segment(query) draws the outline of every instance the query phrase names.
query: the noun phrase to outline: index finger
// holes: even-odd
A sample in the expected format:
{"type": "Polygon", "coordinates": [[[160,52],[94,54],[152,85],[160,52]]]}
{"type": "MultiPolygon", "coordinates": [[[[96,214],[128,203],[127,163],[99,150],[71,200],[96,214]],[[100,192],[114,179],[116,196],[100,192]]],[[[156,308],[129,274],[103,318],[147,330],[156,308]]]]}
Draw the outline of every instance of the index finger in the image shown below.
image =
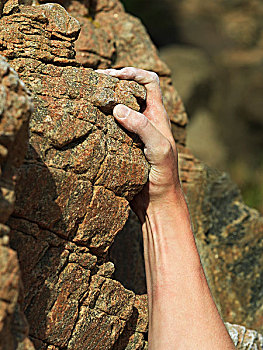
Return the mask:
{"type": "Polygon", "coordinates": [[[120,69],[107,69],[103,70],[99,69],[96,71],[99,73],[107,74],[121,79],[132,80],[137,82],[145,87],[147,95],[146,100],[146,108],[143,113],[152,123],[164,136],[168,138],[174,147],[174,141],[171,130],[170,121],[162,101],[162,94],[159,81],[159,77],[156,73],[133,67],[127,67],[120,69]]]}
{"type": "Polygon", "coordinates": [[[97,72],[101,73],[105,73],[120,79],[133,80],[145,86],[147,93],[147,103],[153,104],[153,102],[160,103],[162,104],[162,95],[158,75],[154,72],[147,71],[142,69],[131,67],[126,67],[119,70],[115,69],[108,69],[102,70],[98,69],[97,72]]]}

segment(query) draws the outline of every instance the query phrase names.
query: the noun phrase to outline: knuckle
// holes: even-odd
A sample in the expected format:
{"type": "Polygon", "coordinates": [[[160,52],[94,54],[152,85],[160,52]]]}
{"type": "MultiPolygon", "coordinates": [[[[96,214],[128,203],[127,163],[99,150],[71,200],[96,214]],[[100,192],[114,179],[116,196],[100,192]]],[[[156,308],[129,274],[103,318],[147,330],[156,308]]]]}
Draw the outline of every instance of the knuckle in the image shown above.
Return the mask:
{"type": "Polygon", "coordinates": [[[151,76],[153,82],[155,82],[159,84],[160,81],[159,78],[158,74],[154,72],[150,72],[151,76]]]}
{"type": "Polygon", "coordinates": [[[173,152],[172,146],[168,139],[164,138],[160,143],[158,150],[160,155],[164,159],[168,159],[172,156],[172,152],[173,152]]]}
{"type": "Polygon", "coordinates": [[[148,123],[148,120],[143,114],[136,112],[134,114],[135,119],[134,117],[134,127],[136,131],[138,131],[146,127],[148,123]]]}
{"type": "Polygon", "coordinates": [[[122,73],[126,74],[130,76],[134,76],[136,73],[136,68],[132,67],[126,67],[122,69],[122,73]]]}

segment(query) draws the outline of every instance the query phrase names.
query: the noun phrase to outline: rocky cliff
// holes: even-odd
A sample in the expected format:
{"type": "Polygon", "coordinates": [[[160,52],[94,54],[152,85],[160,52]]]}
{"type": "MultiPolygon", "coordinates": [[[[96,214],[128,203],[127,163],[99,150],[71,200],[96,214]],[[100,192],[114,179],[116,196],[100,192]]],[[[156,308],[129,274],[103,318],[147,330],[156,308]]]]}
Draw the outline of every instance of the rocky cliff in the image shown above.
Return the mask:
{"type": "Polygon", "coordinates": [[[32,109],[32,105],[28,91],[23,82],[19,80],[18,76],[14,70],[10,67],[4,59],[0,55],[0,160],[1,169],[0,176],[0,282],[0,349],[14,349],[19,348],[27,350],[33,350],[34,348],[27,336],[29,331],[28,324],[22,311],[23,291],[17,254],[9,245],[9,236],[10,230],[6,223],[14,208],[15,196],[15,186],[17,179],[17,169],[23,161],[28,141],[28,124],[32,109]]]}
{"type": "MultiPolygon", "coordinates": [[[[112,115],[112,109],[119,102],[138,110],[144,109],[145,89],[133,82],[122,81],[96,73],[93,68],[135,66],[156,71],[160,75],[164,98],[180,153],[181,179],[187,194],[197,234],[197,240],[212,289],[226,321],[239,322],[259,329],[262,299],[260,272],[262,241],[262,220],[257,213],[244,206],[237,189],[226,176],[212,171],[196,160],[184,146],[187,119],[181,100],[171,84],[170,71],[160,59],[144,28],[138,20],[126,13],[118,1],[70,1],[51,4],[10,0],[0,6],[0,51],[33,94],[34,110],[30,122],[30,141],[24,162],[17,171],[16,203],[8,224],[11,229],[10,244],[18,255],[24,287],[22,307],[30,326],[30,337],[36,349],[147,349],[147,303],[139,227],[134,219],[129,221],[123,231],[129,212],[129,202],[147,181],[149,166],[144,157],[139,139],[119,128],[112,115]],[[110,257],[108,252],[112,244],[110,257]]],[[[23,148],[20,142],[19,149],[23,159],[23,148]]],[[[27,332],[23,331],[25,342],[27,332]]],[[[12,349],[9,345],[2,349],[12,349]]]]}
{"type": "Polygon", "coordinates": [[[6,5],[0,24],[2,54],[6,57],[32,92],[34,103],[34,112],[30,121],[30,144],[24,164],[19,169],[19,182],[16,188],[16,203],[13,214],[9,220],[11,245],[18,251],[24,285],[24,298],[23,307],[30,326],[30,335],[37,348],[45,348],[49,345],[60,348],[76,349],[112,347],[132,314],[135,302],[135,294],[125,289],[120,283],[110,278],[114,270],[113,264],[107,261],[106,253],[116,234],[123,226],[127,218],[129,209],[128,200],[141,189],[147,179],[149,167],[140,148],[139,141],[128,135],[117,126],[111,112],[115,104],[122,103],[139,110],[145,98],[145,90],[137,84],[130,82],[123,82],[97,74],[92,69],[81,67],[74,58],[75,54],[73,44],[80,31],[80,24],[59,4],[45,4],[37,6],[15,6],[11,9],[6,5]]]}

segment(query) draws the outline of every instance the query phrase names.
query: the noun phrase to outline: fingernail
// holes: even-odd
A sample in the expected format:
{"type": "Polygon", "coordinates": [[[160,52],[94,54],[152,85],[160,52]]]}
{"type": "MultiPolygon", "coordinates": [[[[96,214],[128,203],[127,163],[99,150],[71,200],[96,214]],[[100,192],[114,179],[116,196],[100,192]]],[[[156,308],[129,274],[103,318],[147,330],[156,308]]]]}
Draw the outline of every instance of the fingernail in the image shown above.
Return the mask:
{"type": "Polygon", "coordinates": [[[118,72],[114,69],[107,69],[107,73],[110,75],[114,76],[118,74],[118,72]]]}
{"type": "Polygon", "coordinates": [[[104,74],[112,76],[114,76],[118,75],[118,72],[114,69],[97,69],[93,71],[95,71],[95,72],[104,74]]]}
{"type": "Polygon", "coordinates": [[[127,117],[129,113],[129,108],[123,105],[118,105],[114,107],[113,112],[114,116],[120,119],[123,119],[127,117]]]}

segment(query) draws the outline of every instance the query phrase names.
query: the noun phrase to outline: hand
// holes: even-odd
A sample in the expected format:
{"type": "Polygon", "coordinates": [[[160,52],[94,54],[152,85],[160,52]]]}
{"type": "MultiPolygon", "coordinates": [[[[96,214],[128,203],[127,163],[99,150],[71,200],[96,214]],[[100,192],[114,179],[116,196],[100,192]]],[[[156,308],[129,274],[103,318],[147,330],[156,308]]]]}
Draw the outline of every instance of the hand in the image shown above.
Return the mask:
{"type": "Polygon", "coordinates": [[[169,192],[181,192],[181,188],[178,174],[177,153],[175,142],[171,130],[170,121],[162,101],[162,95],[160,87],[158,75],[155,73],[131,67],[127,67],[119,70],[112,69],[100,70],[96,70],[100,73],[107,74],[122,79],[133,80],[145,86],[147,94],[146,103],[146,108],[143,114],[135,111],[121,104],[114,107],[113,114],[117,121],[126,129],[139,135],[144,144],[144,153],[151,166],[148,182],[140,194],[136,196],[131,204],[136,213],[140,217],[141,212],[145,212],[150,203],[157,201],[159,202],[165,200],[169,192]]]}
{"type": "Polygon", "coordinates": [[[113,112],[114,116],[124,128],[139,135],[144,144],[144,153],[151,166],[148,183],[141,192],[133,200],[132,206],[142,223],[142,228],[144,247],[144,255],[149,311],[149,349],[195,349],[234,350],[234,346],[222,321],[212,298],[199,257],[192,229],[189,211],[179,182],[176,147],[171,131],[169,119],[163,105],[158,76],[154,73],[139,69],[129,67],[119,70],[110,69],[103,71],[98,69],[98,72],[108,74],[121,79],[134,80],[145,86],[147,93],[146,108],[143,114],[134,111],[122,105],[117,105],[113,112]],[[185,336],[191,328],[191,337],[186,336],[185,336]]]}

